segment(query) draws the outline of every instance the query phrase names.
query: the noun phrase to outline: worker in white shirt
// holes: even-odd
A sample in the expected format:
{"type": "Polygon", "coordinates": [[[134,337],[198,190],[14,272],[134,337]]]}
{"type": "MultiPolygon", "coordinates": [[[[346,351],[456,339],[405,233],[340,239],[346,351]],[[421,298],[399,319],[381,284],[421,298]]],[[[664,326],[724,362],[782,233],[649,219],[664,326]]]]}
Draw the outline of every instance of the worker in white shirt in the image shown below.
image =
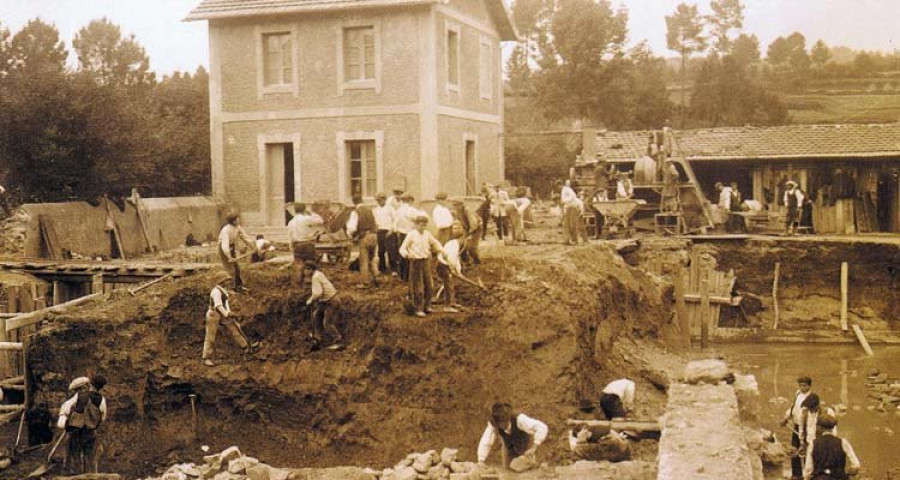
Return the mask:
{"type": "Polygon", "coordinates": [[[786,216],[785,235],[793,235],[797,233],[796,229],[800,222],[800,214],[802,210],[805,196],[798,186],[796,182],[791,180],[786,182],[783,201],[786,209],[786,216]]]}
{"type": "Polygon", "coordinates": [[[414,198],[412,195],[404,194],[400,206],[395,212],[394,221],[394,231],[396,236],[399,273],[400,278],[404,281],[408,280],[409,263],[407,259],[399,253],[399,249],[409,232],[415,230],[415,224],[414,219],[420,212],[412,205],[414,198]]]}
{"type": "Polygon", "coordinates": [[[718,205],[719,209],[725,212],[730,212],[731,208],[732,196],[732,191],[730,187],[725,185],[721,182],[716,182],[715,187],[719,197],[717,205],[718,205]]]}
{"type": "Polygon", "coordinates": [[[837,424],[837,420],[832,414],[823,414],[818,423],[823,432],[821,436],[815,439],[806,454],[806,459],[803,469],[803,480],[844,480],[859,472],[860,462],[851,445],[847,440],[836,436],[834,429],[837,424]]]}
{"type": "Polygon", "coordinates": [[[219,237],[219,253],[221,261],[225,270],[233,280],[233,286],[236,292],[242,292],[245,290],[243,286],[237,254],[237,243],[238,239],[244,242],[247,246],[256,251],[256,245],[254,239],[249,236],[240,225],[240,214],[236,212],[227,214],[226,223],[222,228],[219,237]]]}
{"type": "Polygon", "coordinates": [[[263,234],[258,234],[256,237],[256,252],[253,253],[252,258],[252,262],[256,263],[265,261],[275,256],[275,251],[276,249],[272,242],[266,239],[263,234]]]}
{"type": "Polygon", "coordinates": [[[392,190],[392,195],[386,199],[386,205],[390,207],[395,210],[399,208],[402,201],[402,197],[404,193],[403,187],[395,186],[392,190]]]}
{"type": "Polygon", "coordinates": [[[307,261],[318,261],[318,255],[315,246],[316,239],[325,232],[324,220],[317,214],[311,211],[305,203],[297,202],[294,206],[295,215],[287,224],[288,231],[294,258],[294,266],[298,271],[299,284],[302,288],[305,282],[306,272],[303,265],[307,261]]]}
{"type": "Polygon", "coordinates": [[[353,195],[354,209],[351,213],[346,224],[346,231],[349,236],[357,241],[359,256],[359,270],[364,282],[364,286],[379,287],[375,262],[377,247],[377,227],[372,208],[363,204],[362,195],[353,195]]]}
{"type": "Polygon", "coordinates": [[[508,467],[513,460],[519,457],[524,457],[535,463],[536,450],[546,439],[548,432],[547,424],[521,413],[515,414],[508,403],[495,403],[491,410],[491,417],[481,437],[477,452],[477,462],[482,466],[486,461],[498,435],[503,443],[502,457],[504,467],[508,467]]]}
{"type": "Polygon", "coordinates": [[[531,200],[527,196],[527,192],[525,188],[519,188],[516,192],[516,198],[511,201],[508,210],[511,226],[513,241],[527,241],[524,223],[525,213],[531,204],[531,200]]]}
{"type": "Polygon", "coordinates": [[[812,379],[807,376],[802,376],[797,379],[798,388],[793,400],[782,421],[782,426],[789,426],[791,430],[791,444],[796,454],[791,457],[792,479],[801,479],[803,474],[802,460],[806,454],[806,448],[815,437],[815,424],[814,418],[810,415],[807,400],[812,394],[811,389],[812,379]]]}
{"type": "Polygon", "coordinates": [[[377,231],[377,237],[378,265],[380,273],[384,275],[390,275],[395,268],[396,260],[393,253],[395,249],[392,244],[395,239],[393,233],[395,211],[393,207],[387,205],[387,197],[385,193],[380,192],[375,196],[378,206],[372,209],[375,220],[377,231]]]}
{"type": "Polygon", "coordinates": [[[633,182],[629,176],[629,172],[619,172],[618,175],[616,197],[617,200],[624,200],[631,199],[634,194],[633,182]]]}
{"type": "Polygon", "coordinates": [[[443,245],[451,238],[451,230],[454,219],[451,211],[447,206],[448,194],[441,192],[435,196],[435,200],[439,203],[433,208],[431,218],[435,225],[437,231],[436,236],[437,240],[443,245]]]}
{"type": "Polygon", "coordinates": [[[433,254],[443,254],[443,246],[426,229],[428,219],[427,215],[422,214],[415,217],[415,229],[409,232],[400,248],[400,255],[409,261],[409,293],[416,316],[423,317],[432,312],[431,305],[433,293],[433,284],[431,274],[431,259],[433,254]]]}
{"type": "Polygon", "coordinates": [[[509,200],[509,196],[507,192],[498,185],[496,185],[491,197],[491,213],[496,225],[498,239],[503,240],[509,233],[508,217],[506,209],[506,205],[509,200]]]}
{"type": "Polygon", "coordinates": [[[68,470],[75,475],[90,473],[96,473],[96,436],[95,432],[106,419],[107,415],[107,401],[100,393],[91,390],[91,380],[86,377],[79,377],[70,382],[69,389],[73,394],[60,408],[57,426],[69,436],[67,447],[66,465],[68,470]]]}
{"type": "Polygon", "coordinates": [[[572,188],[570,180],[567,180],[561,190],[560,197],[560,201],[563,207],[563,223],[564,235],[567,245],[573,245],[577,244],[578,232],[577,222],[581,221],[578,205],[578,198],[574,189],[572,188]]]}
{"type": "Polygon", "coordinates": [[[459,239],[463,236],[462,225],[458,221],[453,223],[451,230],[451,237],[447,242],[443,244],[443,254],[438,256],[437,274],[442,283],[443,291],[444,311],[450,313],[457,313],[461,307],[456,301],[456,294],[454,276],[462,276],[460,254],[461,247],[459,239]]]}
{"type": "Polygon", "coordinates": [[[237,321],[231,318],[231,312],[229,302],[229,292],[221,285],[222,279],[212,289],[209,296],[208,307],[205,317],[205,336],[202,354],[203,364],[207,366],[215,366],[212,357],[217,334],[220,324],[224,326],[238,346],[248,355],[260,344],[256,342],[250,343],[237,321]]]}
{"type": "Polygon", "coordinates": [[[317,347],[324,343],[326,334],[330,343],[326,350],[336,350],[342,348],[342,336],[334,324],[335,317],[339,309],[339,299],[337,290],[332,283],[319,268],[317,262],[306,262],[305,268],[312,272],[311,283],[311,294],[305,305],[315,307],[311,315],[313,330],[313,336],[317,347]]]}
{"type": "Polygon", "coordinates": [[[628,412],[632,411],[634,406],[635,383],[628,379],[618,379],[609,383],[603,388],[600,400],[600,406],[606,417],[609,420],[620,418],[625,418],[628,412]]]}

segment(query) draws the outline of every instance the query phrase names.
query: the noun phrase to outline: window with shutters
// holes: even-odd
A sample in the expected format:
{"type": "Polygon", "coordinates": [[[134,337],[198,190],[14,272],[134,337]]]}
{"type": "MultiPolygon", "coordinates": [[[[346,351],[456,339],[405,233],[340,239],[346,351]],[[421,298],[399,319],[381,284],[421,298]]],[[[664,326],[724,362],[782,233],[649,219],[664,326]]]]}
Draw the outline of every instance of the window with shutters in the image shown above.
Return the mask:
{"type": "Polygon", "coordinates": [[[342,29],[342,44],[343,76],[344,88],[375,88],[378,71],[378,50],[376,30],[374,26],[355,26],[342,29]]]}
{"type": "Polygon", "coordinates": [[[482,37],[480,41],[479,56],[479,90],[481,99],[492,100],[493,67],[492,50],[490,41],[487,37],[482,37]]]}
{"type": "Polygon", "coordinates": [[[349,163],[349,191],[351,196],[359,195],[363,197],[373,197],[378,191],[378,172],[376,156],[376,142],[373,140],[352,140],[346,142],[346,157],[349,163]]]}
{"type": "Polygon", "coordinates": [[[293,60],[292,41],[290,32],[280,32],[276,33],[268,33],[263,35],[263,71],[264,86],[268,87],[277,86],[284,86],[293,84],[293,60]]]}
{"type": "Polygon", "coordinates": [[[451,91],[459,93],[460,89],[460,44],[461,38],[459,25],[448,23],[446,29],[445,55],[446,69],[446,84],[448,93],[451,91]]]}

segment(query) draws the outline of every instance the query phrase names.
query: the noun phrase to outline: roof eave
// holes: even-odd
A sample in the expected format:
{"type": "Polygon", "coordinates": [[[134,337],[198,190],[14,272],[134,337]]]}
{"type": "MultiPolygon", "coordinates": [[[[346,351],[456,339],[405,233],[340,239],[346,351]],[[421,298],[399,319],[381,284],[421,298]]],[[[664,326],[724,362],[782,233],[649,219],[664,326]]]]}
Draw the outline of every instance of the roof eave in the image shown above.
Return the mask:
{"type": "Polygon", "coordinates": [[[783,155],[735,156],[688,156],[686,160],[693,161],[761,161],[784,160],[818,160],[841,159],[878,159],[894,157],[900,159],[900,151],[889,151],[885,152],[863,152],[851,153],[829,154],[805,154],[783,155]]]}
{"type": "Polygon", "coordinates": [[[188,22],[193,21],[214,20],[236,18],[261,17],[288,14],[337,11],[373,8],[395,7],[436,4],[441,0],[370,0],[363,3],[344,4],[324,3],[316,3],[304,5],[295,5],[277,8],[270,8],[264,11],[244,10],[227,10],[212,12],[203,12],[196,9],[188,14],[182,21],[188,22]]]}

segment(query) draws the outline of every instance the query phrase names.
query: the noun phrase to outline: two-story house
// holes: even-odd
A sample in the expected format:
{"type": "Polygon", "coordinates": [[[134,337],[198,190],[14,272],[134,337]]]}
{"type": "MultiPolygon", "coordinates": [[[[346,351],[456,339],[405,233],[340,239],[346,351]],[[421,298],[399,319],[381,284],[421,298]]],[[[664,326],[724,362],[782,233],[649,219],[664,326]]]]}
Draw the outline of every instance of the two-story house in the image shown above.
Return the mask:
{"type": "Polygon", "coordinates": [[[285,202],[324,200],[348,201],[354,193],[367,197],[399,186],[419,198],[432,198],[439,190],[458,195],[476,193],[483,182],[495,182],[503,179],[503,97],[500,42],[517,39],[514,27],[503,0],[204,0],[185,19],[209,21],[212,192],[240,209],[249,225],[285,225],[285,202]]]}

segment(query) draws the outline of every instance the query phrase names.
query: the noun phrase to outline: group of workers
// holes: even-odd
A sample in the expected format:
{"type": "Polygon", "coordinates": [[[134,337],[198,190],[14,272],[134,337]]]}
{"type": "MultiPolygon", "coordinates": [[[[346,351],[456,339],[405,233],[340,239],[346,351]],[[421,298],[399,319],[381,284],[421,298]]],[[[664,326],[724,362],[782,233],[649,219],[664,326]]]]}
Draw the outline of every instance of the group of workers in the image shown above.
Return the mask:
{"type": "Polygon", "coordinates": [[[812,379],[806,375],[797,379],[798,388],[781,424],[791,429],[791,445],[793,449],[791,460],[792,480],[844,480],[859,471],[860,462],[849,442],[837,436],[835,429],[838,423],[835,410],[824,405],[817,394],[812,392],[812,379]]]}
{"type": "MultiPolygon", "coordinates": [[[[492,406],[489,420],[480,439],[477,450],[477,460],[479,465],[484,466],[493,446],[499,437],[502,444],[501,456],[503,466],[516,471],[522,471],[538,466],[535,458],[538,447],[547,439],[549,431],[547,424],[523,413],[516,413],[510,404],[499,402],[492,406]]],[[[577,459],[620,461],[628,458],[630,451],[621,433],[606,427],[578,427],[569,431],[569,446],[577,459]]],[[[628,379],[619,379],[611,382],[604,387],[598,403],[607,420],[622,420],[633,410],[635,390],[635,383],[628,379]]]]}
{"type": "MultiPolygon", "coordinates": [[[[728,216],[725,225],[727,233],[747,233],[746,223],[741,213],[746,212],[760,211],[764,208],[759,201],[744,198],[738,187],[737,182],[730,182],[729,186],[721,182],[716,182],[715,187],[718,196],[717,207],[728,216]]],[[[796,235],[802,222],[804,208],[811,208],[806,195],[794,180],[786,180],[783,185],[783,196],[782,200],[785,210],[785,224],[784,235],[796,235]]]]}
{"type": "Polygon", "coordinates": [[[594,216],[596,229],[595,239],[601,238],[605,220],[603,214],[592,206],[597,203],[615,200],[625,200],[632,199],[634,195],[634,188],[630,172],[617,172],[615,165],[607,165],[607,161],[599,160],[594,169],[594,189],[590,193],[585,189],[577,189],[577,185],[571,180],[566,180],[561,188],[559,199],[563,213],[562,222],[565,244],[570,245],[576,245],[580,241],[587,242],[587,231],[583,216],[585,212],[585,203],[594,216]]]}
{"type": "Polygon", "coordinates": [[[482,239],[486,239],[488,222],[491,218],[495,224],[498,239],[504,240],[509,236],[513,243],[518,242],[528,242],[525,230],[525,217],[532,202],[528,195],[527,189],[521,187],[516,189],[512,198],[507,190],[498,185],[485,184],[482,189],[482,195],[484,200],[479,208],[480,216],[485,227],[482,231],[482,239]]]}

